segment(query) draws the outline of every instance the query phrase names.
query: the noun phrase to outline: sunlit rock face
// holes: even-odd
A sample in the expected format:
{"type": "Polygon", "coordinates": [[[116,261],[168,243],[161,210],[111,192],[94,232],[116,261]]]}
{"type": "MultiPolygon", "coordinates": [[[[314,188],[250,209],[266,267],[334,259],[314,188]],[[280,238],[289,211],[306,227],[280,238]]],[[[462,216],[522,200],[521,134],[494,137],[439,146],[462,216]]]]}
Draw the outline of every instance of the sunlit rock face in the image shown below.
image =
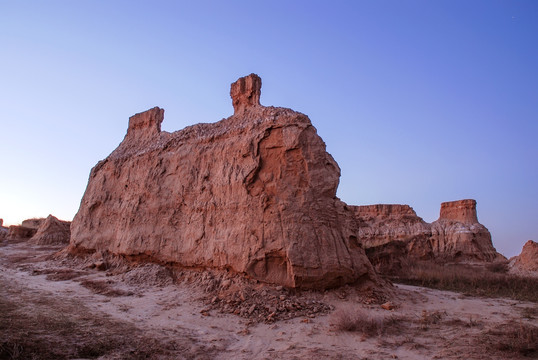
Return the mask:
{"type": "Polygon", "coordinates": [[[254,73],[233,83],[230,89],[235,115],[215,123],[194,125],[173,133],[160,131],[164,112],[159,107],[130,117],[127,135],[117,149],[92,169],[87,188],[71,227],[70,252],[102,250],[121,255],[197,268],[225,268],[267,282],[292,287],[325,288],[362,280],[377,281],[377,276],[357,240],[358,223],[351,210],[335,196],[341,171],[306,115],[284,108],[260,106],[261,79],[254,73]]]}
{"type": "Polygon", "coordinates": [[[39,226],[35,234],[30,240],[32,243],[40,245],[63,244],[69,243],[70,235],[70,222],[60,220],[50,214],[39,226]]]}
{"type": "Polygon", "coordinates": [[[502,257],[495,249],[492,244],[491,235],[488,229],[478,222],[476,207],[476,201],[471,199],[462,200],[442,203],[439,219],[432,223],[432,227],[431,246],[433,255],[437,257],[444,257],[457,260],[462,259],[485,261],[492,261],[498,258],[502,257]]]}
{"type": "Polygon", "coordinates": [[[382,204],[378,205],[350,206],[359,222],[359,240],[364,246],[369,258],[379,271],[387,273],[397,272],[405,262],[424,260],[440,259],[454,261],[492,261],[503,257],[496,252],[492,244],[491,236],[487,228],[478,222],[476,210],[476,201],[469,199],[442,203],[439,219],[431,224],[418,217],[413,209],[407,205],[394,205],[382,204]]]}
{"type": "Polygon", "coordinates": [[[510,268],[515,272],[522,273],[528,275],[524,273],[533,273],[534,276],[538,276],[538,243],[532,240],[528,240],[523,247],[520,255],[510,259],[510,268]]]}

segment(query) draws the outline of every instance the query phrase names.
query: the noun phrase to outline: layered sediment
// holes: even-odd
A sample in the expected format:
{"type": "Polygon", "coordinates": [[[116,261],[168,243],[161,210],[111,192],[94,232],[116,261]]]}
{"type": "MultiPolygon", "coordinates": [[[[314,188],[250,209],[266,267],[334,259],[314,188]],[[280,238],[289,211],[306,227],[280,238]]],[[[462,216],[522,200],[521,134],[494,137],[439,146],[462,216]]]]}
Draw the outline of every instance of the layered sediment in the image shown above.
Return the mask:
{"type": "Polygon", "coordinates": [[[419,260],[430,260],[439,259],[451,261],[492,261],[503,257],[494,249],[488,229],[478,222],[475,199],[462,200],[442,203],[439,219],[430,224],[418,216],[412,208],[407,205],[377,205],[355,206],[351,207],[359,223],[359,239],[365,248],[369,258],[379,271],[386,272],[396,272],[407,262],[419,260]]]}
{"type": "Polygon", "coordinates": [[[225,268],[265,282],[303,288],[325,288],[363,280],[377,281],[377,277],[358,240],[358,221],[351,210],[335,196],[341,171],[306,115],[288,109],[260,106],[261,78],[252,74],[233,83],[230,90],[235,115],[212,124],[198,124],[173,133],[160,131],[165,112],[158,107],[130,117],[126,136],[117,149],[92,169],[87,188],[71,227],[70,252],[105,251],[113,254],[196,268],[225,268]]]}

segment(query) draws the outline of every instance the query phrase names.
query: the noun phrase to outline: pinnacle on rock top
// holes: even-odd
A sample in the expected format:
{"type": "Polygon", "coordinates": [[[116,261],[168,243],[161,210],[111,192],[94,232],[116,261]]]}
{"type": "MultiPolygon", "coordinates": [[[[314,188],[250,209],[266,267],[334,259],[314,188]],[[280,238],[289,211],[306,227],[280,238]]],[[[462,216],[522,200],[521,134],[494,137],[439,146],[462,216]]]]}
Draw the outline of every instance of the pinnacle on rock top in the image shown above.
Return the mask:
{"type": "Polygon", "coordinates": [[[247,108],[253,106],[260,106],[261,84],[261,78],[253,73],[249,75],[240,78],[235,82],[231,84],[230,95],[232,99],[234,110],[234,114],[238,114],[242,112],[247,108]]]}

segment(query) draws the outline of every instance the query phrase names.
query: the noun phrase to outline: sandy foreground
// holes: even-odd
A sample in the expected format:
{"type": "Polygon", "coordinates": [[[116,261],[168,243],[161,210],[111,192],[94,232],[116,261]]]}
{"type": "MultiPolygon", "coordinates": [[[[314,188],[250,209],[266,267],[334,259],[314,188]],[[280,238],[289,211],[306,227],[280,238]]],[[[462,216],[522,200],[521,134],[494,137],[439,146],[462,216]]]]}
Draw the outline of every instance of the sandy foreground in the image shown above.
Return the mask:
{"type": "Polygon", "coordinates": [[[214,306],[216,299],[203,281],[194,278],[189,281],[174,280],[156,265],[112,271],[89,268],[87,262],[62,259],[53,256],[61,247],[31,245],[24,243],[5,243],[0,246],[0,359],[95,359],[409,359],[512,359],[537,357],[537,353],[529,349],[526,328],[538,325],[538,304],[513,300],[469,297],[462,294],[404,285],[393,285],[387,299],[395,308],[391,310],[382,309],[378,303],[368,303],[351,286],[319,293],[292,293],[287,290],[261,284],[255,289],[257,298],[263,300],[233,314],[223,298],[221,307],[214,306]],[[264,295],[268,305],[274,297],[295,308],[283,318],[255,314],[263,307],[264,295]],[[370,329],[353,329],[353,320],[370,323],[370,329]]]}

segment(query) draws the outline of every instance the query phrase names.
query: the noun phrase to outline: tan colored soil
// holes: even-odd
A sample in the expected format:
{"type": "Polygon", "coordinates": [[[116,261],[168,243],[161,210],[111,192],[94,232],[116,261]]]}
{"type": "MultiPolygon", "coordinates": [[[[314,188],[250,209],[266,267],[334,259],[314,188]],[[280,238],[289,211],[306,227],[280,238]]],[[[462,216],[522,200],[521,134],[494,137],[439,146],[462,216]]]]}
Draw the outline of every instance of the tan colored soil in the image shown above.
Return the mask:
{"type": "Polygon", "coordinates": [[[148,265],[132,268],[111,268],[105,271],[87,267],[87,262],[74,259],[51,257],[60,247],[31,245],[26,243],[3,243],[0,247],[0,358],[41,359],[86,358],[115,359],[131,358],[170,359],[392,359],[515,359],[536,356],[536,350],[524,343],[536,339],[528,331],[538,327],[538,304],[504,299],[474,298],[455,293],[397,284],[386,298],[365,293],[349,286],[325,292],[291,292],[285,289],[239,281],[232,276],[226,292],[221,283],[228,279],[209,273],[197,275],[184,271],[178,272],[156,265],[148,265]],[[377,327],[369,331],[343,331],[343,319],[360,313],[372,318],[377,327]],[[380,301],[390,301],[393,310],[385,310],[379,305],[380,301]],[[509,344],[525,344],[518,347],[509,344]]]}

